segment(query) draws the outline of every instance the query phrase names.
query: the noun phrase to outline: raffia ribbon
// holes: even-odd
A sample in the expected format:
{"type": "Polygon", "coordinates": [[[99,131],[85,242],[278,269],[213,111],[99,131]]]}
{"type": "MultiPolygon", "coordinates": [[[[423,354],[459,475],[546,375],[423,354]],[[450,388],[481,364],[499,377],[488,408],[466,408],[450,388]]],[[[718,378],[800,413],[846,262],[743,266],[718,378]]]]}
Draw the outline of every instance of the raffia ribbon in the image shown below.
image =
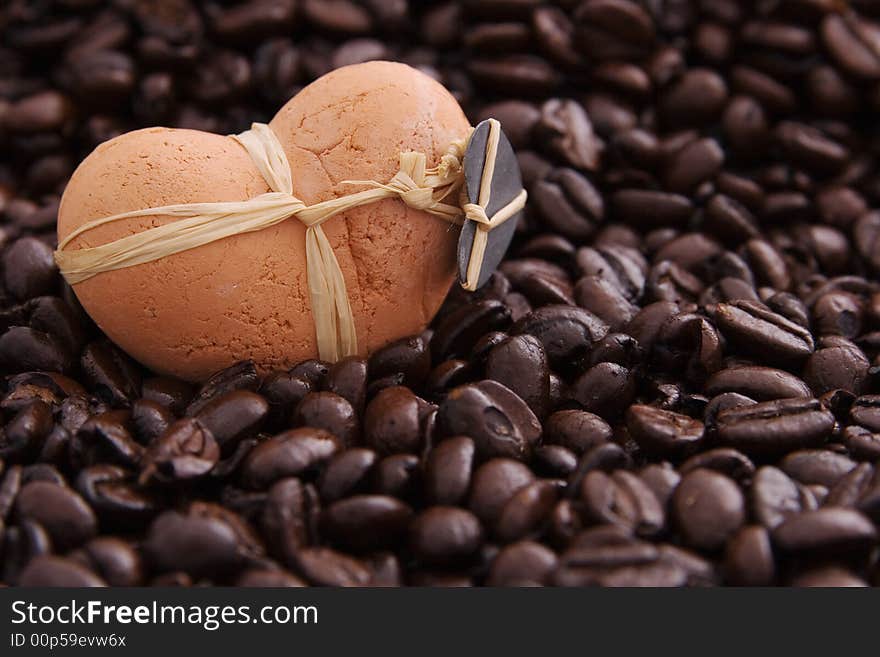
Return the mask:
{"type": "Polygon", "coordinates": [[[262,230],[294,217],[306,226],[306,256],[309,291],[320,358],[332,362],[357,353],[357,339],[354,320],[344,278],[332,248],[322,228],[323,223],[334,216],[354,208],[388,198],[399,198],[407,205],[461,226],[464,216],[479,222],[469,263],[467,289],[475,289],[487,241],[486,232],[517,213],[525,204],[525,191],[491,218],[485,215],[500,130],[498,122],[492,119],[495,136],[490,133],[478,204],[461,204],[464,180],[462,162],[467,145],[467,139],[453,141],[436,167],[427,168],[425,153],[400,152],[399,170],[387,184],[374,181],[343,181],[347,184],[365,185],[368,189],[308,206],[293,195],[292,175],[284,149],[269,125],[253,123],[251,129],[233,137],[246,149],[272,191],[244,201],[176,204],[126,212],[84,223],[60,242],[54,256],[62,274],[72,286],[101,273],[143,264],[235,235],[262,230]],[[121,220],[156,215],[174,217],[178,220],[94,247],[64,250],[74,239],[98,227],[121,220]],[[471,279],[471,266],[477,272],[471,279]]]}

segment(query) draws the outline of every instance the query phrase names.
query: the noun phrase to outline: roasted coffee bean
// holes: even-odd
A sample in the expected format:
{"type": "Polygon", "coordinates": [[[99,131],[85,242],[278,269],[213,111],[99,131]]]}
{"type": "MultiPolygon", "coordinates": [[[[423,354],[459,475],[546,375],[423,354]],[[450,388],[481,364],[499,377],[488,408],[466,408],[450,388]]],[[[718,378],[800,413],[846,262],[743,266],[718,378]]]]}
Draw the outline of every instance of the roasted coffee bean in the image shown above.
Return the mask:
{"type": "Polygon", "coordinates": [[[880,79],[880,57],[874,44],[877,29],[853,14],[828,14],[822,22],[820,32],[823,43],[836,63],[847,73],[858,78],[869,79],[880,79]]]}
{"type": "Polygon", "coordinates": [[[151,564],[160,572],[180,569],[194,577],[212,577],[241,570],[250,560],[262,556],[263,547],[246,522],[234,513],[216,505],[203,502],[194,502],[183,512],[170,510],[162,513],[151,524],[143,549],[151,564]]]}
{"type": "Polygon", "coordinates": [[[462,436],[448,438],[440,443],[429,453],[424,466],[424,483],[426,498],[430,503],[440,505],[454,505],[463,501],[468,492],[472,474],[476,449],[472,439],[462,436]]]}
{"type": "Polygon", "coordinates": [[[444,506],[434,506],[418,514],[412,521],[409,528],[409,544],[416,558],[425,563],[436,565],[450,565],[467,561],[474,558],[483,541],[483,531],[479,521],[475,515],[461,508],[444,506]]]}
{"type": "Polygon", "coordinates": [[[325,502],[331,502],[362,489],[366,487],[367,476],[377,461],[377,456],[374,451],[362,448],[352,448],[338,453],[329,460],[322,472],[318,484],[321,497],[325,502]]]}
{"type": "Polygon", "coordinates": [[[482,108],[478,116],[478,122],[490,118],[496,118],[504,127],[505,133],[514,148],[525,148],[529,146],[535,126],[541,118],[541,112],[534,104],[517,100],[508,100],[497,103],[493,103],[482,108]]]}
{"type": "Polygon", "coordinates": [[[679,471],[683,475],[699,468],[717,471],[729,477],[742,485],[750,482],[755,472],[755,467],[752,461],[743,454],[734,449],[726,448],[715,448],[693,456],[680,465],[679,471]]]}
{"type": "Polygon", "coordinates": [[[482,457],[505,456],[526,460],[540,435],[540,423],[525,403],[515,394],[501,384],[489,380],[463,386],[453,390],[439,408],[437,420],[440,433],[447,436],[468,434],[474,441],[477,451],[482,457]]]}
{"type": "Polygon", "coordinates": [[[51,248],[43,242],[33,237],[22,237],[14,242],[4,250],[2,259],[5,289],[21,301],[51,293],[58,281],[57,268],[54,261],[51,248]]]}
{"type": "Polygon", "coordinates": [[[534,481],[534,475],[529,468],[518,462],[508,458],[494,458],[481,465],[474,473],[468,503],[468,508],[475,513],[478,518],[488,525],[494,524],[504,507],[517,491],[534,481]]]}
{"type": "Polygon", "coordinates": [[[73,560],[57,556],[46,555],[37,557],[31,560],[19,576],[17,584],[23,587],[105,587],[107,583],[87,568],[73,560]]]}
{"type": "Polygon", "coordinates": [[[641,364],[645,357],[644,352],[634,337],[621,333],[609,333],[600,341],[594,345],[589,355],[589,364],[594,365],[607,362],[614,363],[630,368],[641,364]]]}
{"type": "Polygon", "coordinates": [[[304,427],[281,433],[257,444],[246,456],[241,467],[241,476],[244,486],[259,490],[267,489],[277,480],[288,477],[305,477],[316,472],[342,448],[338,438],[324,430],[308,427],[304,427]]]}
{"type": "Polygon", "coordinates": [[[139,443],[148,444],[167,430],[174,421],[174,417],[170,411],[158,402],[143,398],[137,400],[132,404],[131,413],[131,420],[134,436],[139,443]]]}
{"type": "Polygon", "coordinates": [[[595,134],[588,114],[578,102],[570,99],[550,99],[542,105],[539,119],[535,128],[536,138],[547,145],[550,150],[568,164],[580,170],[595,170],[598,166],[602,148],[601,142],[595,134]]]}
{"type": "Polygon", "coordinates": [[[642,536],[653,536],[663,529],[665,522],[665,512],[651,489],[634,474],[621,470],[616,471],[610,476],[596,469],[586,475],[580,484],[580,494],[586,517],[594,522],[617,525],[642,536]]]}
{"type": "Polygon", "coordinates": [[[9,372],[18,372],[32,370],[40,370],[60,372],[69,372],[73,365],[73,358],[66,345],[58,338],[48,333],[21,326],[13,326],[0,335],[0,363],[3,363],[9,372]]]}
{"type": "Polygon", "coordinates": [[[705,391],[713,396],[724,393],[737,393],[756,400],[769,400],[811,396],[810,390],[801,380],[785,371],[761,366],[742,366],[723,369],[712,375],[706,383],[705,391]]]}
{"type": "Polygon", "coordinates": [[[880,459],[880,433],[875,433],[863,427],[855,426],[850,426],[845,429],[843,436],[843,443],[856,458],[873,461],[880,459]]]}
{"type": "Polygon", "coordinates": [[[332,542],[354,551],[369,551],[393,547],[406,530],[412,515],[412,509],[395,498],[383,495],[357,495],[337,501],[323,510],[321,520],[324,535],[332,542]]]}
{"type": "Polygon", "coordinates": [[[215,397],[209,402],[201,406],[194,416],[213,436],[224,453],[232,452],[239,442],[258,433],[264,422],[269,410],[269,403],[261,396],[246,390],[234,390],[220,396],[215,397]]]}
{"type": "Polygon", "coordinates": [[[651,300],[673,302],[677,304],[691,302],[695,302],[700,296],[704,289],[702,282],[695,276],[691,274],[674,262],[664,260],[652,267],[646,282],[646,290],[651,300]]]}
{"type": "Polygon", "coordinates": [[[0,436],[0,458],[11,461],[18,460],[34,455],[41,448],[41,443],[53,428],[52,411],[43,401],[36,400],[21,409],[7,424],[4,431],[0,436]]]}
{"type": "Polygon", "coordinates": [[[722,365],[722,339],[713,324],[698,314],[683,313],[667,320],[661,328],[654,349],[654,362],[656,367],[669,371],[682,371],[687,380],[695,382],[702,382],[712,373],[720,369],[722,365]]]}
{"type": "Polygon", "coordinates": [[[608,326],[594,315],[584,309],[560,305],[548,305],[531,313],[516,323],[512,328],[513,335],[529,334],[537,338],[542,344],[552,367],[559,370],[569,367],[587,352],[592,344],[603,337],[608,331],[608,326]]]}
{"type": "Polygon", "coordinates": [[[519,489],[503,507],[495,525],[494,533],[501,542],[509,542],[523,538],[539,530],[549,516],[557,500],[557,486],[554,482],[547,480],[538,480],[519,489]]]}
{"type": "Polygon", "coordinates": [[[869,375],[870,363],[856,345],[831,347],[819,349],[808,358],[803,373],[804,380],[810,387],[814,394],[820,396],[832,390],[844,390],[856,395],[860,394],[865,386],[869,375]]]}
{"type": "Polygon", "coordinates": [[[107,341],[99,341],[89,344],[85,349],[81,358],[81,366],[87,378],[96,390],[99,397],[114,405],[128,405],[140,395],[140,377],[135,365],[128,357],[107,341]]]}
{"type": "Polygon", "coordinates": [[[97,531],[97,520],[91,508],[76,492],[66,486],[44,481],[34,481],[23,486],[17,496],[15,503],[15,511],[18,518],[39,523],[48,533],[56,549],[64,551],[78,546],[95,535],[97,531]]]}
{"type": "Polygon", "coordinates": [[[346,358],[334,364],[329,370],[325,382],[326,389],[346,399],[359,414],[363,411],[366,395],[367,363],[363,359],[355,358],[346,358]]]}
{"type": "Polygon", "coordinates": [[[297,478],[288,478],[277,481],[271,488],[260,511],[260,525],[267,540],[267,546],[271,554],[286,564],[293,566],[297,564],[301,550],[312,543],[317,535],[316,520],[319,509],[316,493],[312,487],[302,484],[297,478]]]}
{"type": "Polygon", "coordinates": [[[322,429],[336,436],[343,445],[352,445],[356,443],[360,434],[358,418],[351,404],[345,399],[333,393],[327,392],[309,393],[295,408],[291,420],[295,426],[304,426],[322,429]]]}
{"type": "Polygon", "coordinates": [[[557,70],[542,58],[529,55],[509,55],[504,57],[491,59],[475,58],[470,60],[468,70],[476,83],[488,87],[525,96],[545,95],[555,90],[560,83],[561,77],[557,70]]]}
{"type": "Polygon", "coordinates": [[[293,375],[289,372],[283,371],[277,371],[265,377],[259,391],[269,404],[269,411],[266,423],[271,427],[284,426],[293,409],[308,393],[312,392],[312,384],[305,378],[293,375]]]}
{"type": "Polygon", "coordinates": [[[611,199],[611,205],[614,217],[620,220],[636,226],[642,225],[647,220],[651,226],[670,226],[681,227],[686,225],[694,210],[692,202],[685,196],[666,192],[638,189],[623,189],[614,193],[611,199]]]}
{"type": "Polygon", "coordinates": [[[846,569],[838,566],[827,566],[816,568],[802,573],[795,577],[790,582],[791,586],[800,587],[819,587],[823,588],[860,587],[865,587],[869,585],[862,579],[846,569]]]}
{"type": "Polygon", "coordinates": [[[767,531],[764,527],[753,525],[742,528],[728,543],[725,556],[724,567],[726,580],[731,584],[737,586],[771,586],[775,578],[776,570],[771,542],[767,531]]]}
{"type": "Polygon", "coordinates": [[[539,419],[545,417],[549,409],[550,397],[550,387],[549,370],[543,345],[532,335],[521,335],[511,337],[492,348],[487,357],[485,368],[486,378],[494,380],[504,385],[519,396],[539,419]]]}
{"type": "Polygon", "coordinates": [[[365,412],[363,433],[365,443],[379,454],[391,454],[401,452],[417,453],[421,446],[423,434],[422,430],[423,422],[431,406],[426,402],[415,395],[407,388],[400,386],[396,386],[383,389],[370,401],[365,412]]]}
{"type": "Polygon", "coordinates": [[[842,557],[862,553],[869,549],[876,540],[877,532],[870,520],[862,514],[850,509],[829,507],[805,512],[790,517],[772,531],[773,542],[783,551],[802,555],[813,556],[817,555],[842,557]]]}
{"type": "Polygon", "coordinates": [[[468,361],[461,359],[451,359],[441,363],[430,372],[424,386],[428,397],[435,400],[440,400],[452,389],[465,383],[473,378],[473,373],[471,365],[468,361]]]}
{"type": "Polygon", "coordinates": [[[84,394],[84,390],[78,383],[59,374],[31,372],[14,376],[8,379],[7,383],[9,391],[0,402],[0,408],[8,412],[18,412],[35,401],[41,401],[53,408],[57,408],[61,404],[63,399],[72,394],[84,394]]]}
{"type": "Polygon", "coordinates": [[[619,417],[633,400],[636,394],[637,383],[633,371],[615,363],[606,362],[597,364],[587,370],[573,382],[569,393],[572,399],[586,411],[599,416],[605,420],[611,421],[619,417]]]}
{"type": "Polygon", "coordinates": [[[369,361],[369,375],[371,379],[377,379],[401,373],[400,385],[407,385],[414,388],[419,386],[425,379],[430,371],[431,361],[430,351],[424,339],[418,336],[395,341],[373,353],[369,361]]]}
{"type": "Polygon", "coordinates": [[[767,241],[759,238],[752,238],[741,248],[741,254],[748,261],[758,283],[767,285],[778,291],[787,291],[791,285],[791,276],[785,261],[781,254],[767,241]]]}
{"type": "Polygon", "coordinates": [[[88,542],[79,550],[68,556],[79,558],[82,564],[98,575],[110,586],[138,586],[142,584],[143,574],[143,567],[141,557],[134,547],[120,539],[112,537],[98,537],[88,542]]]}
{"type": "Polygon", "coordinates": [[[144,453],[144,447],[134,440],[126,425],[130,414],[125,411],[112,411],[90,417],[85,421],[70,441],[68,452],[71,463],[76,467],[106,462],[110,462],[130,467],[136,467],[140,462],[144,453]]]}
{"type": "Polygon", "coordinates": [[[642,450],[654,454],[680,456],[694,449],[702,441],[704,429],[703,423],[681,414],[645,405],[634,405],[629,408],[626,418],[626,425],[630,434],[642,450]]]}
{"type": "Polygon", "coordinates": [[[861,301],[855,295],[842,291],[833,291],[819,297],[813,305],[811,312],[815,331],[820,335],[837,335],[852,339],[862,333],[863,310],[861,301]]]}
{"type": "Polygon", "coordinates": [[[253,587],[262,588],[269,587],[274,588],[303,587],[307,585],[302,579],[284,570],[278,569],[250,569],[243,572],[235,582],[235,586],[240,587],[253,587]]]}
{"type": "Polygon", "coordinates": [[[365,586],[370,582],[371,574],[369,570],[363,562],[329,548],[313,547],[307,547],[296,552],[296,566],[305,579],[314,585],[323,586],[351,587],[365,586]]]}
{"type": "Polygon", "coordinates": [[[143,398],[158,403],[175,415],[179,415],[184,412],[192,397],[192,389],[190,385],[177,379],[161,377],[143,380],[142,391],[143,398]]]}
{"type": "Polygon", "coordinates": [[[619,289],[628,300],[635,301],[641,296],[644,289],[647,263],[642,255],[633,248],[614,244],[610,244],[599,248],[583,247],[576,252],[576,264],[581,274],[586,277],[597,277],[612,284],[619,289]]]}
{"type": "Polygon", "coordinates": [[[494,559],[486,583],[491,586],[529,586],[545,584],[557,565],[557,557],[555,553],[540,543],[528,540],[523,540],[505,546],[494,559]]]}
{"type": "Polygon", "coordinates": [[[668,502],[675,488],[678,484],[680,480],[680,474],[668,463],[665,462],[661,464],[651,464],[646,466],[639,471],[639,476],[645,484],[654,494],[663,509],[668,508],[668,502]]]}
{"type": "Polygon", "coordinates": [[[220,457],[220,448],[211,432],[198,420],[191,418],[184,418],[174,423],[151,442],[143,458],[140,482],[147,482],[153,479],[167,483],[177,483],[192,480],[205,475],[216,465],[220,457]]]}
{"type": "Polygon", "coordinates": [[[758,235],[759,229],[755,218],[746,206],[735,199],[722,194],[716,194],[710,198],[705,207],[704,220],[704,227],[718,238],[730,244],[736,244],[758,235]]]}
{"type": "Polygon", "coordinates": [[[804,485],[812,485],[816,484],[831,488],[858,464],[843,454],[826,449],[809,449],[790,452],[780,463],[781,469],[794,479],[804,485]]]}
{"type": "Polygon", "coordinates": [[[537,474],[551,478],[566,479],[577,469],[578,456],[572,451],[559,445],[542,445],[535,450],[533,466],[537,474]]]}
{"type": "Polygon", "coordinates": [[[625,332],[635,338],[639,344],[646,352],[650,352],[664,324],[672,317],[680,312],[680,308],[676,303],[669,301],[657,301],[642,308],[629,324],[625,328],[625,332]]]}
{"type": "Polygon", "coordinates": [[[575,299],[578,305],[586,309],[608,324],[611,330],[618,330],[633,318],[637,312],[637,307],[627,298],[622,290],[607,279],[596,276],[585,276],[578,281],[574,291],[575,299]]]}
{"type": "Polygon", "coordinates": [[[764,361],[784,364],[801,362],[813,352],[814,346],[812,336],[808,330],[778,314],[769,311],[763,304],[747,301],[737,301],[731,304],[717,304],[713,316],[718,327],[727,339],[736,344],[746,353],[753,354],[764,361]]]}
{"type": "Polygon", "coordinates": [[[797,514],[808,508],[808,501],[803,492],[791,478],[779,469],[771,466],[763,466],[757,471],[750,490],[750,497],[752,512],[756,519],[767,529],[772,529],[780,524],[787,518],[797,514]]]}
{"type": "Polygon", "coordinates": [[[215,374],[206,381],[196,393],[186,409],[186,415],[195,416],[204,406],[213,400],[222,396],[227,393],[237,390],[255,391],[259,386],[259,378],[254,363],[250,361],[242,361],[215,374]]]}
{"type": "Polygon", "coordinates": [[[788,158],[796,164],[822,175],[829,175],[841,169],[847,161],[849,154],[845,148],[827,137],[819,130],[811,126],[791,121],[783,121],[778,124],[774,131],[776,140],[788,158]]]}
{"type": "Polygon", "coordinates": [[[671,505],[671,513],[685,543],[695,548],[710,551],[722,548],[730,537],[744,524],[746,517],[745,502],[739,487],[729,478],[719,473],[705,469],[697,469],[685,474],[672,496],[671,505]]]}
{"type": "Polygon", "coordinates": [[[851,408],[850,413],[850,419],[855,423],[873,432],[880,432],[880,395],[865,395],[856,399],[851,408]]]}
{"type": "Polygon", "coordinates": [[[727,85],[719,75],[708,69],[692,69],[686,73],[668,89],[661,99],[659,108],[664,121],[671,127],[686,127],[703,124],[718,116],[723,107],[728,95],[727,85]],[[693,101],[696,97],[701,100],[696,106],[693,101]]]}
{"type": "Polygon", "coordinates": [[[157,506],[157,499],[149,493],[135,487],[132,474],[121,467],[112,465],[96,465],[81,470],[76,478],[75,487],[101,520],[102,525],[117,525],[123,527],[134,526],[138,527],[155,513],[157,506]]]}
{"type": "Polygon", "coordinates": [[[579,490],[583,480],[591,471],[598,470],[609,473],[619,469],[625,469],[631,467],[632,461],[629,455],[621,447],[614,443],[606,443],[593,448],[581,456],[574,472],[568,478],[567,489],[568,495],[574,495],[579,490]]]}
{"type": "Polygon", "coordinates": [[[543,438],[544,442],[559,445],[567,448],[579,455],[612,439],[612,429],[602,418],[589,412],[574,410],[563,410],[555,413],[545,421],[543,438]]]}
{"type": "Polygon", "coordinates": [[[396,454],[387,456],[378,463],[373,472],[373,491],[380,494],[405,499],[411,498],[418,487],[420,474],[418,457],[411,454],[396,454]]]}
{"type": "Polygon", "coordinates": [[[827,439],[833,429],[835,421],[834,416],[820,405],[817,399],[795,398],[760,403],[739,408],[731,408],[718,413],[716,425],[716,435],[719,442],[750,455],[764,456],[782,454],[790,450],[819,445],[827,439]]]}
{"type": "Polygon", "coordinates": [[[484,300],[470,306],[463,306],[447,315],[437,324],[435,332],[431,340],[431,350],[436,360],[460,355],[465,356],[472,350],[473,346],[480,337],[489,331],[506,329],[511,321],[509,309],[498,300],[484,300]]]}
{"type": "Polygon", "coordinates": [[[839,478],[829,491],[823,505],[828,506],[855,507],[863,496],[871,489],[875,472],[873,466],[868,463],[859,463],[847,473],[839,478]]]}

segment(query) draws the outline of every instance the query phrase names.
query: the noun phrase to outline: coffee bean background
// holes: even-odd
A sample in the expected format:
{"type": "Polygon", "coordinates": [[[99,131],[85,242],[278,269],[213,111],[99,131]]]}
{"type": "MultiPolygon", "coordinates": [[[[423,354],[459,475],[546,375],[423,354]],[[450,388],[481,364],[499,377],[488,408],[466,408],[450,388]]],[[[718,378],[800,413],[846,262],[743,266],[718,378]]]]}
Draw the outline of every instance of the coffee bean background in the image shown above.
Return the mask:
{"type": "Polygon", "coordinates": [[[870,0],[410,0],[5,0],[0,18],[0,581],[13,585],[650,585],[880,585],[880,132],[880,8],[870,0]],[[518,153],[530,200],[507,257],[485,287],[471,295],[455,287],[429,331],[390,344],[367,358],[333,364],[311,361],[260,378],[251,362],[238,363],[197,388],[144,370],[112,345],[86,317],[51,260],[58,199],[73,168],[95,145],[125,131],[156,124],[232,133],[264,120],[303,85],[335,67],[380,58],[406,61],[445,83],[474,122],[497,116],[518,153]]]}

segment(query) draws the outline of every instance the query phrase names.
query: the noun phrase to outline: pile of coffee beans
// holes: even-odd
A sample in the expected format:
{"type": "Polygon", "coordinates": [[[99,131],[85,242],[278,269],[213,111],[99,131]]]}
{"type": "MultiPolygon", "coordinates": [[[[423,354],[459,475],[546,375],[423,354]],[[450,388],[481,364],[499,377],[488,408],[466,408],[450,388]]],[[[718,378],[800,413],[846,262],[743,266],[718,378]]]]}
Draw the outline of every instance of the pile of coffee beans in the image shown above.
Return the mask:
{"type": "Polygon", "coordinates": [[[5,0],[0,11],[0,453],[0,580],[8,584],[135,585],[880,585],[880,210],[880,5],[872,0],[255,0],[5,0]],[[484,288],[472,294],[454,288],[429,331],[390,344],[366,359],[305,363],[260,377],[251,362],[239,363],[197,387],[143,370],[91,325],[52,262],[58,196],[73,168],[96,144],[130,129],[156,124],[232,133],[268,116],[303,85],[334,67],[379,58],[402,60],[438,78],[456,95],[473,121],[498,117],[518,152],[530,200],[509,255],[484,288]]]}

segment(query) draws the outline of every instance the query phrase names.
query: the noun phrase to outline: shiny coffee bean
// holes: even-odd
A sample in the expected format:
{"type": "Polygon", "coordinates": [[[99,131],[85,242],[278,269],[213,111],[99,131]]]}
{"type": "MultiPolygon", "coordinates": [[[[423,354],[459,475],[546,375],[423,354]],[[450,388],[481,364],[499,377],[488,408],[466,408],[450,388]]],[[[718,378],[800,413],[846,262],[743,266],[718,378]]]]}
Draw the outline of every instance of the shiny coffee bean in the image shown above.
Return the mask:
{"type": "Polygon", "coordinates": [[[139,480],[145,482],[155,480],[165,483],[178,483],[193,480],[208,474],[217,463],[220,457],[220,448],[213,435],[201,422],[192,418],[184,418],[173,424],[160,435],[154,438],[147,449],[142,461],[142,468],[139,480]]]}
{"type": "Polygon", "coordinates": [[[259,443],[248,453],[241,465],[241,478],[244,486],[258,490],[268,489],[274,482],[287,477],[297,477],[304,478],[315,473],[341,449],[341,443],[335,436],[323,430],[306,427],[289,430],[259,443]]]}
{"type": "Polygon", "coordinates": [[[323,533],[331,542],[347,549],[358,552],[376,550],[394,547],[399,539],[404,535],[413,512],[409,506],[394,498],[384,495],[357,495],[335,502],[328,506],[322,511],[321,522],[323,533]]]}
{"type": "Polygon", "coordinates": [[[364,417],[363,437],[365,444],[381,454],[391,454],[401,452],[418,452],[422,442],[422,425],[430,405],[403,386],[394,386],[382,390],[369,402],[364,417]]]}
{"type": "Polygon", "coordinates": [[[642,449],[650,453],[665,455],[681,455],[693,450],[703,438],[704,427],[702,423],[687,416],[658,408],[644,405],[633,405],[627,413],[626,424],[630,434],[642,449]]]}
{"type": "Polygon", "coordinates": [[[470,384],[454,389],[440,406],[437,419],[441,434],[449,436],[467,434],[474,440],[478,454],[483,457],[504,456],[526,460],[540,435],[540,423],[522,399],[502,385],[493,381],[483,381],[476,384],[470,384]]]}
{"type": "Polygon", "coordinates": [[[746,517],[744,497],[735,482],[720,473],[705,469],[696,469],[683,476],[672,497],[672,515],[685,543],[695,548],[710,551],[722,548],[730,537],[744,524],[746,517]]]}
{"type": "Polygon", "coordinates": [[[97,534],[97,520],[94,513],[87,503],[73,490],[65,486],[45,481],[34,481],[22,487],[16,498],[15,511],[18,518],[38,522],[48,533],[57,550],[67,550],[77,546],[97,534]]]}
{"type": "Polygon", "coordinates": [[[159,572],[180,569],[195,577],[212,577],[240,570],[252,559],[262,555],[263,547],[245,521],[232,512],[210,503],[195,502],[185,511],[165,511],[156,518],[151,525],[143,547],[146,557],[159,572]]]}
{"type": "Polygon", "coordinates": [[[448,438],[439,443],[428,455],[424,468],[424,480],[425,496],[430,503],[440,505],[456,505],[463,501],[468,492],[474,467],[476,448],[472,439],[463,436],[448,438]]]}
{"type": "Polygon", "coordinates": [[[716,434],[719,442],[739,450],[746,454],[764,456],[781,454],[791,450],[819,445],[827,439],[833,429],[835,421],[834,416],[820,405],[817,399],[795,398],[760,403],[739,408],[731,408],[718,413],[716,424],[716,434]]]}
{"type": "Polygon", "coordinates": [[[456,507],[434,506],[419,514],[412,520],[409,529],[409,544],[416,558],[422,562],[434,565],[451,565],[467,561],[474,558],[483,541],[483,530],[477,517],[469,511],[456,507]]]}
{"type": "Polygon", "coordinates": [[[201,406],[194,416],[213,436],[224,453],[232,452],[238,443],[257,434],[261,429],[269,410],[269,403],[262,397],[246,390],[235,390],[216,397],[209,402],[201,406]]]}

